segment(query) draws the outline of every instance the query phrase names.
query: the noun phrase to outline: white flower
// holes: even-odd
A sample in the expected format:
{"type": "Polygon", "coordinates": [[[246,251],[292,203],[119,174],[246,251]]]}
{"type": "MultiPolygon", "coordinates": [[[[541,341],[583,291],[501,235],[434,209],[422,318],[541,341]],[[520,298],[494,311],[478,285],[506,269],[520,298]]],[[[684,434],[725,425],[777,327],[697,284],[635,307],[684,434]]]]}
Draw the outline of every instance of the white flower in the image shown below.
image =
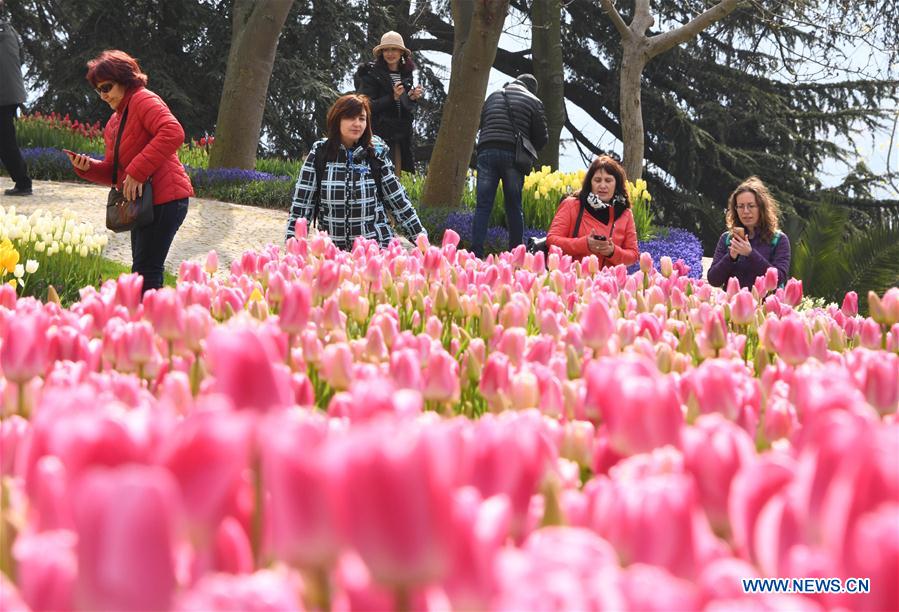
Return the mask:
{"type": "Polygon", "coordinates": [[[25,273],[25,269],[23,265],[21,264],[16,264],[15,268],[14,269],[14,275],[17,279],[21,279],[24,275],[25,273]]]}
{"type": "Polygon", "coordinates": [[[83,244],[82,244],[79,249],[79,253],[81,257],[87,257],[89,252],[87,245],[83,244]]]}
{"type": "Polygon", "coordinates": [[[45,243],[42,241],[36,241],[34,247],[35,251],[41,253],[45,251],[46,247],[45,243]]]}
{"type": "Polygon", "coordinates": [[[39,269],[39,264],[36,260],[28,259],[25,265],[25,271],[29,274],[33,274],[39,269]]]}

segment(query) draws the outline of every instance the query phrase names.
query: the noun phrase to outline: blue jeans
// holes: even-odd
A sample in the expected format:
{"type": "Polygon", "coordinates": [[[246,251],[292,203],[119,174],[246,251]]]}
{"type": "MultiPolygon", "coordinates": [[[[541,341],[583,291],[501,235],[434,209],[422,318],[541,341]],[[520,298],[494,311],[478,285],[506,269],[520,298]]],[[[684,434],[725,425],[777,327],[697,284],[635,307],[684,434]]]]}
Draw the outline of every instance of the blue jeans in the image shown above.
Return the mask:
{"type": "Polygon", "coordinates": [[[164,278],[164,264],[175,235],[185,219],[188,208],[188,199],[184,198],[159,205],[153,207],[154,218],[152,223],[146,227],[131,229],[131,241],[133,265],[132,271],[140,274],[143,278],[143,291],[162,288],[164,278]]]}
{"type": "Polygon", "coordinates": [[[483,257],[485,239],[499,181],[503,181],[504,204],[509,236],[509,250],[523,243],[523,228],[522,193],[524,177],[514,166],[514,151],[490,148],[479,151],[477,159],[477,182],[476,193],[477,201],[472,230],[472,250],[479,257],[483,257]]]}

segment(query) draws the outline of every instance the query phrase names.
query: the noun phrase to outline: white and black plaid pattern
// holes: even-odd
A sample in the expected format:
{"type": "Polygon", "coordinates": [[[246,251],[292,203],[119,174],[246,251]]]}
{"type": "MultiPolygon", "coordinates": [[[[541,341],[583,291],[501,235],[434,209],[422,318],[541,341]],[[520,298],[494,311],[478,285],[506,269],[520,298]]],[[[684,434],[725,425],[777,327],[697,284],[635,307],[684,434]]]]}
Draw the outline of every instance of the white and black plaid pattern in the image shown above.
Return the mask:
{"type": "MultiPolygon", "coordinates": [[[[376,240],[382,247],[386,247],[395,236],[388,217],[388,212],[396,224],[398,230],[413,241],[420,234],[426,233],[412,204],[395,174],[388,148],[380,138],[374,136],[372,145],[381,165],[383,194],[378,194],[377,186],[366,158],[368,152],[360,146],[352,150],[352,165],[347,164],[347,150],[341,144],[337,161],[325,163],[325,175],[321,182],[321,200],[318,219],[318,228],[329,233],[335,245],[344,250],[351,249],[357,235],[376,240]]],[[[296,185],[286,231],[286,240],[294,236],[295,222],[304,217],[311,226],[315,200],[313,196],[316,185],[315,157],[324,153],[324,139],[314,144],[301,169],[296,185]]]]}

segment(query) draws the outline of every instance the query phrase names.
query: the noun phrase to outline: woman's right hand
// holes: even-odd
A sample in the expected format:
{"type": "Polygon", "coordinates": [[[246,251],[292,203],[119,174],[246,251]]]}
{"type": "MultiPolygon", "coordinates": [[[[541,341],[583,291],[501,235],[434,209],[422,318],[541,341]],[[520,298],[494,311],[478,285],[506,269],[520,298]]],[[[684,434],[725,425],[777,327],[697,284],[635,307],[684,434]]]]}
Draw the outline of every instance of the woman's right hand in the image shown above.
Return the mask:
{"type": "Polygon", "coordinates": [[[68,151],[65,151],[72,165],[77,169],[83,171],[88,171],[90,168],[93,160],[89,156],[68,151]]]}
{"type": "Polygon", "coordinates": [[[399,83],[394,84],[393,93],[394,100],[399,100],[405,91],[405,87],[402,83],[398,82],[399,83]]]}

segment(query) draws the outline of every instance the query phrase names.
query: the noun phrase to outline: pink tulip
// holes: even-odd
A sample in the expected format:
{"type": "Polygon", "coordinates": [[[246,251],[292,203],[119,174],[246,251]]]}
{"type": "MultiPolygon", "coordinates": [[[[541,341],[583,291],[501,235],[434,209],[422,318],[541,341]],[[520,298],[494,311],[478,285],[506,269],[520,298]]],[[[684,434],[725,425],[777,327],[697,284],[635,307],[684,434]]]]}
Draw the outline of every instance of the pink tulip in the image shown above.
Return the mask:
{"type": "MultiPolygon", "coordinates": [[[[69,530],[56,530],[39,533],[22,533],[15,541],[12,552],[17,566],[17,576],[22,598],[31,610],[36,611],[70,610],[74,608],[74,590],[78,566],[75,551],[77,538],[75,533],[69,530]]],[[[0,601],[5,609],[15,610],[15,605],[7,609],[9,593],[5,584],[0,583],[0,601]]]]}
{"type": "Polygon", "coordinates": [[[212,328],[214,323],[208,309],[197,304],[192,304],[186,308],[184,319],[184,334],[182,338],[187,349],[196,354],[200,353],[204,342],[212,328]]]}
{"type": "Polygon", "coordinates": [[[855,317],[858,313],[858,294],[854,291],[850,291],[845,294],[842,304],[841,311],[847,317],[855,317]]]}
{"type": "Polygon", "coordinates": [[[117,304],[127,308],[129,312],[133,314],[137,309],[141,303],[143,283],[143,277],[138,273],[126,274],[122,273],[119,277],[116,283],[115,294],[115,300],[117,304]]]}
{"type": "Polygon", "coordinates": [[[315,288],[318,299],[324,299],[334,293],[338,286],[340,281],[340,267],[336,262],[328,260],[323,262],[316,278],[315,288]]]}
{"type": "Polygon", "coordinates": [[[16,301],[18,297],[15,289],[9,284],[4,283],[0,285],[0,307],[3,307],[9,310],[15,310],[16,301]]]}
{"type": "Polygon", "coordinates": [[[886,291],[881,299],[881,303],[885,318],[885,323],[888,327],[899,323],[899,287],[892,287],[886,291]]]}
{"type": "Polygon", "coordinates": [[[799,280],[792,278],[787,281],[784,291],[784,302],[789,305],[795,307],[802,301],[803,294],[802,280],[799,280]]]}
{"type": "Polygon", "coordinates": [[[857,350],[847,356],[847,366],[852,370],[852,374],[858,386],[864,394],[869,404],[876,408],[883,415],[896,412],[899,405],[899,356],[891,353],[870,353],[861,350],[857,350]]]}
{"type": "Polygon", "coordinates": [[[445,583],[449,597],[455,609],[486,609],[497,589],[495,566],[496,559],[508,537],[510,520],[510,509],[507,497],[500,495],[483,500],[480,494],[471,487],[464,487],[456,491],[453,507],[456,533],[453,549],[453,558],[449,575],[445,583]]]}
{"type": "Polygon", "coordinates": [[[650,450],[668,444],[676,446],[680,444],[680,432],[683,425],[683,416],[673,380],[659,373],[654,364],[643,358],[629,357],[614,358],[604,358],[590,363],[585,371],[586,393],[584,404],[588,414],[599,415],[608,427],[611,448],[617,453],[625,456],[650,450]]]}
{"type": "Polygon", "coordinates": [[[458,362],[442,348],[430,354],[424,374],[424,386],[423,395],[426,400],[440,402],[454,402],[458,401],[460,393],[459,368],[458,362]]]}
{"type": "Polygon", "coordinates": [[[215,274],[218,269],[219,265],[219,258],[217,252],[214,250],[210,250],[207,254],[204,263],[204,268],[205,272],[211,276],[215,274]]]}
{"type": "Polygon", "coordinates": [[[609,307],[604,298],[596,295],[583,312],[580,321],[585,344],[597,351],[605,347],[609,339],[615,330],[615,321],[609,311],[609,307]]]}
{"type": "Polygon", "coordinates": [[[242,575],[216,574],[209,574],[202,578],[189,590],[181,593],[176,600],[174,610],[181,612],[191,612],[217,610],[238,610],[246,612],[299,612],[304,609],[301,604],[301,580],[298,575],[284,571],[270,570],[262,570],[255,573],[242,575]]]}
{"type": "Polygon", "coordinates": [[[850,576],[870,578],[870,594],[848,596],[845,604],[872,610],[899,610],[899,590],[896,585],[896,577],[899,572],[899,504],[894,501],[882,504],[874,511],[860,518],[853,533],[850,552],[848,550],[846,571],[850,576]]]}
{"type": "Polygon", "coordinates": [[[47,367],[47,344],[46,340],[48,325],[46,317],[38,313],[28,315],[18,315],[8,320],[0,341],[0,366],[3,376],[13,382],[22,385],[35,377],[43,374],[47,367]]]}
{"type": "Polygon", "coordinates": [[[510,383],[511,377],[510,364],[507,356],[502,353],[494,352],[488,356],[478,388],[492,409],[503,409],[511,393],[510,383]]]}
{"type": "Polygon", "coordinates": [[[642,252],[640,255],[639,262],[640,270],[644,275],[648,275],[653,269],[653,260],[651,255],[647,252],[642,252]]]}
{"type": "Polygon", "coordinates": [[[152,322],[157,334],[165,340],[172,341],[179,339],[184,331],[184,306],[177,292],[170,288],[163,288],[147,294],[144,302],[148,319],[152,322]]]}
{"type": "Polygon", "coordinates": [[[686,375],[682,380],[691,397],[695,401],[700,413],[705,414],[716,412],[733,421],[743,423],[747,421],[754,422],[760,410],[758,388],[757,382],[749,376],[742,367],[735,367],[732,363],[717,359],[711,359],[705,361],[686,375]]]}
{"type": "Polygon", "coordinates": [[[533,533],[522,548],[505,550],[499,556],[495,569],[499,591],[493,603],[494,608],[500,610],[546,610],[548,602],[552,602],[552,609],[567,610],[621,610],[627,607],[621,588],[615,552],[607,542],[587,529],[564,527],[546,527],[533,533]]]}
{"type": "Polygon", "coordinates": [[[262,448],[264,474],[263,481],[270,493],[267,509],[271,532],[270,543],[273,553],[280,559],[297,566],[310,569],[328,567],[335,561],[340,547],[337,519],[338,467],[328,447],[328,423],[314,413],[296,412],[279,415],[268,420],[262,430],[265,443],[262,448]],[[299,448],[305,449],[300,454],[295,451],[299,448]]]}
{"type": "Polygon", "coordinates": [[[695,487],[690,476],[679,473],[649,475],[611,480],[601,477],[593,480],[587,493],[591,500],[590,526],[615,547],[624,566],[634,563],[648,563],[664,567],[678,577],[691,578],[698,574],[705,557],[703,541],[713,538],[697,502],[695,487]]]}
{"type": "Polygon", "coordinates": [[[175,588],[174,561],[174,528],[177,518],[178,498],[177,487],[166,471],[160,468],[133,465],[111,470],[96,470],[85,476],[79,485],[74,498],[74,507],[78,538],[77,546],[78,568],[76,599],[80,608],[129,610],[146,609],[162,610],[170,607],[175,588]]]}
{"type": "Polygon", "coordinates": [[[477,423],[471,445],[468,449],[471,465],[475,466],[469,481],[485,498],[499,494],[507,495],[511,504],[513,536],[523,536],[526,515],[531,497],[536,494],[546,469],[555,462],[555,448],[549,444],[542,430],[542,419],[532,412],[523,414],[505,413],[497,417],[484,417],[477,423]]]}
{"type": "Polygon", "coordinates": [[[208,336],[206,356],[215,379],[212,389],[229,397],[237,408],[257,410],[263,412],[292,405],[288,372],[274,366],[278,361],[274,347],[261,336],[248,328],[233,328],[217,327],[208,336]]]}
{"type": "Polygon", "coordinates": [[[352,352],[348,345],[344,343],[332,344],[325,347],[322,358],[321,374],[323,378],[332,388],[340,390],[348,389],[351,383],[353,374],[353,357],[352,352]]]}
{"type": "Polygon", "coordinates": [[[810,343],[808,330],[802,320],[794,316],[790,316],[780,320],[776,335],[772,340],[779,356],[790,365],[798,365],[808,359],[810,355],[810,343]]]}
{"type": "Polygon", "coordinates": [[[661,567],[637,563],[631,566],[622,573],[621,588],[629,609],[645,611],[667,612],[673,610],[699,610],[700,594],[697,588],[689,581],[676,577],[661,567]]]}
{"type": "Polygon", "coordinates": [[[661,273],[665,278],[669,278],[673,272],[673,264],[671,258],[668,256],[662,256],[660,259],[660,269],[661,273]]]}
{"type": "Polygon", "coordinates": [[[18,450],[28,436],[31,428],[29,421],[18,415],[12,415],[0,422],[0,477],[14,475],[14,471],[16,467],[16,458],[18,450]]]}
{"type": "Polygon", "coordinates": [[[739,325],[746,325],[753,321],[756,310],[756,303],[751,293],[745,290],[741,290],[734,295],[731,301],[731,319],[734,324],[739,325]]]}
{"type": "Polygon", "coordinates": [[[224,517],[226,511],[236,494],[244,472],[249,468],[252,430],[252,423],[245,413],[207,410],[193,413],[180,422],[169,435],[159,451],[158,463],[166,468],[178,484],[184,504],[184,511],[193,529],[207,539],[203,544],[208,545],[214,529],[224,517]]]}
{"type": "Polygon", "coordinates": [[[859,341],[862,347],[872,350],[880,350],[882,342],[882,331],[880,326],[877,322],[870,318],[863,319],[859,326],[859,341]]]}
{"type": "Polygon", "coordinates": [[[773,267],[769,267],[766,271],[764,278],[765,278],[765,286],[766,292],[774,291],[778,287],[779,281],[779,275],[777,269],[773,267]]]}
{"type": "Polygon", "coordinates": [[[745,431],[716,413],[702,415],[692,427],[684,428],[684,457],[687,470],[693,474],[698,489],[699,499],[713,527],[720,533],[725,533],[728,527],[727,512],[730,487],[736,473],[756,455],[753,440],[745,431]]]}
{"type": "Polygon", "coordinates": [[[294,282],[286,285],[284,289],[284,295],[280,305],[279,318],[279,325],[287,334],[296,335],[304,330],[309,320],[312,297],[309,289],[306,285],[294,282]]]}
{"type": "Polygon", "coordinates": [[[794,476],[796,468],[794,462],[788,457],[774,453],[764,455],[742,467],[732,481],[728,502],[728,513],[733,544],[738,554],[748,560],[755,560],[756,554],[754,536],[759,515],[767,502],[789,484],[794,476]]]}
{"type": "Polygon", "coordinates": [[[386,586],[408,588],[441,579],[448,572],[453,539],[452,502],[452,486],[456,461],[448,432],[433,426],[429,429],[413,425],[396,426],[385,423],[358,430],[342,444],[336,463],[342,466],[342,500],[339,505],[349,543],[358,551],[376,581],[386,586]]]}
{"type": "Polygon", "coordinates": [[[35,473],[31,481],[31,508],[31,525],[35,530],[40,532],[61,529],[72,529],[73,527],[69,497],[68,477],[65,467],[57,456],[46,455],[37,462],[35,473]]]}

